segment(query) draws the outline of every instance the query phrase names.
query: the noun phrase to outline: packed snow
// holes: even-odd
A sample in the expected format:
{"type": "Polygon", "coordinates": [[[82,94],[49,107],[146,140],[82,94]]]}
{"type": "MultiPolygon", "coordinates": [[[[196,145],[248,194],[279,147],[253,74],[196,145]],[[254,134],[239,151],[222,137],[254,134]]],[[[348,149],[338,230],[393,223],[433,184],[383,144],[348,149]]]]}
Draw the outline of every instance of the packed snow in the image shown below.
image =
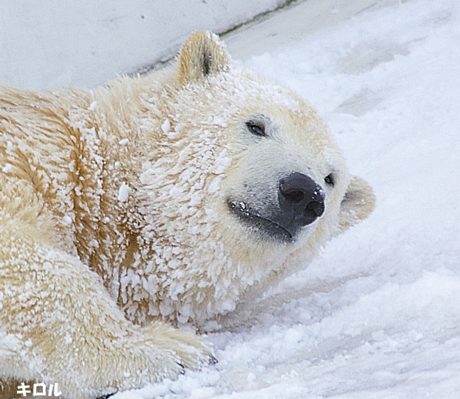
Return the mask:
{"type": "Polygon", "coordinates": [[[328,243],[318,258],[254,305],[235,314],[230,327],[208,335],[220,363],[197,373],[188,372],[178,379],[115,395],[114,399],[186,398],[241,399],[303,399],[324,398],[347,399],[460,398],[460,167],[460,3],[456,0],[412,0],[371,12],[365,12],[269,53],[251,58],[247,65],[288,85],[312,103],[327,120],[338,143],[347,156],[351,171],[367,179],[374,187],[378,201],[376,209],[369,219],[328,243]]]}

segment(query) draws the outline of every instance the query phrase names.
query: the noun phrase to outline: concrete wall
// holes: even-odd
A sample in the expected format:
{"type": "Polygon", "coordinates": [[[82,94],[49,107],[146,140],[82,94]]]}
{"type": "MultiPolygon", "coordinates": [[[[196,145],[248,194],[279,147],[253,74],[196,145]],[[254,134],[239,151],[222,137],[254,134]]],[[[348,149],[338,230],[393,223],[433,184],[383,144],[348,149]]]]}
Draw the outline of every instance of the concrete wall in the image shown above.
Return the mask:
{"type": "Polygon", "coordinates": [[[70,85],[90,87],[103,83],[119,74],[130,72],[144,65],[151,64],[163,57],[171,56],[187,36],[193,31],[202,29],[222,32],[263,12],[286,2],[286,0],[259,0],[255,1],[239,0],[0,0],[0,84],[32,89],[70,85]]]}

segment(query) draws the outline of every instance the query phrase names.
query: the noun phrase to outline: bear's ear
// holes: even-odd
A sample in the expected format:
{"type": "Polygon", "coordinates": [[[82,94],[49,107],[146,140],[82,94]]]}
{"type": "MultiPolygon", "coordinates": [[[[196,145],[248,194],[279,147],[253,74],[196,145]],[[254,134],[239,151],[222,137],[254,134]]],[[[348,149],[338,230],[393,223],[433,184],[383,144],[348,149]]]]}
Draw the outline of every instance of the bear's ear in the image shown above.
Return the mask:
{"type": "Polygon", "coordinates": [[[195,32],[187,39],[182,48],[179,57],[179,76],[180,84],[186,84],[194,80],[203,78],[210,74],[221,72],[227,67],[230,57],[225,47],[220,41],[217,35],[207,32],[195,32]]]}
{"type": "Polygon", "coordinates": [[[374,208],[375,202],[375,195],[370,185],[364,180],[354,175],[351,179],[344,197],[342,201],[339,216],[339,232],[342,232],[359,221],[364,219],[371,213],[374,208]]]}

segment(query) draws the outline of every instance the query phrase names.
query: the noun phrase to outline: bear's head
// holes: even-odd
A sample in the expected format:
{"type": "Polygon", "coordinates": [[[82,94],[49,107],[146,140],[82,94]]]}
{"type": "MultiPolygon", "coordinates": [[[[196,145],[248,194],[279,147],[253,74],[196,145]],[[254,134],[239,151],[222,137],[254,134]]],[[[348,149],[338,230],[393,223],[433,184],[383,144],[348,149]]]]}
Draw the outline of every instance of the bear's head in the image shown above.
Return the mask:
{"type": "Polygon", "coordinates": [[[157,241],[156,264],[169,266],[164,278],[169,280],[168,287],[155,289],[162,302],[159,312],[165,318],[186,321],[189,317],[199,324],[210,317],[233,310],[237,302],[247,293],[273,284],[306,263],[326,240],[364,218],[373,210],[374,200],[372,189],[365,181],[348,173],[344,157],[334,142],[324,122],[314,109],[290,90],[233,62],[224,47],[213,34],[197,32],[188,39],[162,93],[155,101],[162,113],[158,118],[160,125],[156,155],[144,164],[141,180],[147,193],[144,209],[151,231],[157,241]]]}

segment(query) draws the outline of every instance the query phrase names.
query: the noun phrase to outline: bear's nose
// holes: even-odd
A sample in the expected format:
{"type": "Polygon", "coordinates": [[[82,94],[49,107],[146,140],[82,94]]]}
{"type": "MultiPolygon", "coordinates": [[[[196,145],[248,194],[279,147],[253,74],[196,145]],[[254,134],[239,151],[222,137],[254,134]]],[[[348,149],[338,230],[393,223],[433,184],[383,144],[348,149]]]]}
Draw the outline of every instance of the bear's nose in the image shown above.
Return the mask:
{"type": "Polygon", "coordinates": [[[294,236],[299,228],[312,223],[324,213],[325,207],[325,198],[322,187],[317,184],[313,179],[302,173],[295,172],[280,180],[279,185],[279,197],[280,213],[278,222],[294,236]]]}

